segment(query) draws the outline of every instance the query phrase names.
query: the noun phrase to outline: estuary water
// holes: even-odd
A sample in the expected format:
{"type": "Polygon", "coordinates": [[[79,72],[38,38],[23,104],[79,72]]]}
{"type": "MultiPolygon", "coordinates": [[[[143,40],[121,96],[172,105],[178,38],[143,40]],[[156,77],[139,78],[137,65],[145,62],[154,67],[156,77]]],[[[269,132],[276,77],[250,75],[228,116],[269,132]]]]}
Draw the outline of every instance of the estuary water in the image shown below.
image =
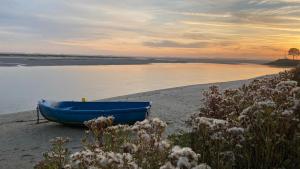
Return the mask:
{"type": "Polygon", "coordinates": [[[80,100],[83,96],[90,100],[94,100],[124,95],[155,90],[182,86],[198,84],[220,82],[247,79],[268,74],[275,74],[285,69],[281,68],[276,68],[263,65],[245,64],[219,64],[197,63],[190,64],[182,63],[158,64],[134,65],[110,65],[88,66],[48,66],[26,67],[22,66],[12,67],[0,67],[0,114],[11,113],[35,109],[37,103],[39,99],[62,100],[80,100]]]}

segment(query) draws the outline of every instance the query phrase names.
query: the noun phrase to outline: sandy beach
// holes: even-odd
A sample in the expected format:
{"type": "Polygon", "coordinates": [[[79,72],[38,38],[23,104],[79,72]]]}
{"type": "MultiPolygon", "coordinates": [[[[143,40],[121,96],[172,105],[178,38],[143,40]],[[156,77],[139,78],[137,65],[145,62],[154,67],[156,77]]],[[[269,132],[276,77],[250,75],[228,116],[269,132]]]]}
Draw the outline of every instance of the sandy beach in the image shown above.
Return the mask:
{"type": "MultiPolygon", "coordinates": [[[[68,146],[72,151],[80,149],[80,140],[84,133],[84,129],[65,126],[51,122],[47,122],[36,124],[36,111],[25,112],[3,115],[0,116],[0,151],[1,149],[0,158],[0,168],[13,169],[18,168],[29,169],[41,159],[43,153],[49,149],[49,140],[57,136],[70,137],[71,141],[68,146]]],[[[198,109],[201,103],[202,91],[206,89],[213,84],[201,84],[199,85],[187,86],[141,93],[107,99],[108,100],[134,100],[141,101],[146,100],[152,102],[151,117],[158,117],[168,123],[167,133],[175,132],[184,129],[184,122],[187,118],[187,117],[198,109]]],[[[239,87],[243,84],[247,83],[251,80],[242,80],[236,81],[217,83],[213,85],[217,85],[222,89],[231,88],[235,88],[239,87]]]]}

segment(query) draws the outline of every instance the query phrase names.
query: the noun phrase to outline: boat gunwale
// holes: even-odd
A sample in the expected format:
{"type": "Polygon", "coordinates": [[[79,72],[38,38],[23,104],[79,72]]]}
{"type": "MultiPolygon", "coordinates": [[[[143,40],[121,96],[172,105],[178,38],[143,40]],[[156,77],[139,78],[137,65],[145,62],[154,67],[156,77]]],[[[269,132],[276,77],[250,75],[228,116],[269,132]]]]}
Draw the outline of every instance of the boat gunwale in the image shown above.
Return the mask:
{"type": "MultiPolygon", "coordinates": [[[[118,109],[100,110],[92,110],[84,109],[78,110],[66,109],[52,106],[51,104],[44,104],[47,103],[61,103],[59,102],[54,102],[46,100],[40,100],[38,104],[40,107],[41,105],[48,108],[52,110],[57,110],[61,111],[65,113],[86,113],[84,114],[91,113],[97,113],[95,112],[102,113],[110,113],[114,114],[113,112],[131,111],[142,110],[140,109],[145,109],[149,110],[151,108],[152,104],[152,102],[139,102],[142,103],[149,103],[149,105],[144,107],[132,108],[122,109],[118,109]]],[[[111,102],[106,102],[109,103],[125,103],[125,101],[113,101],[111,102]]],[[[65,102],[77,102],[75,101],[62,101],[65,102]]],[[[140,103],[138,102],[129,102],[132,103],[140,103]]]]}

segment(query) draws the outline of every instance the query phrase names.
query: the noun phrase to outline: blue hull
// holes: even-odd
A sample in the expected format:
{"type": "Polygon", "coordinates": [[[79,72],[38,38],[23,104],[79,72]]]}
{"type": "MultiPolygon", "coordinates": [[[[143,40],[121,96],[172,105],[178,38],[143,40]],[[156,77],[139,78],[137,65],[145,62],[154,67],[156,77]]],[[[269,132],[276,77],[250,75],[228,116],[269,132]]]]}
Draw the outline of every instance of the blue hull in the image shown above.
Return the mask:
{"type": "Polygon", "coordinates": [[[102,116],[114,116],[114,123],[119,124],[124,124],[133,123],[137,121],[142,121],[148,116],[151,106],[150,102],[77,102],[73,101],[53,102],[44,100],[38,101],[38,108],[43,117],[50,121],[59,122],[57,123],[69,124],[80,125],[89,120],[102,116]]]}

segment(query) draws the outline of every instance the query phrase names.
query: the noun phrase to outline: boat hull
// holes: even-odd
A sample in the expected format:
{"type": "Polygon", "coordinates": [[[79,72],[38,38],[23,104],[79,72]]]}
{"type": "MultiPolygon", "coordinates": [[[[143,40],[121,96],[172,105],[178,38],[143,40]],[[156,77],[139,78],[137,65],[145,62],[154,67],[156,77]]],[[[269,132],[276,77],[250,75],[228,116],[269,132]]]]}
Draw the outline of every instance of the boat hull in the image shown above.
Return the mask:
{"type": "Polygon", "coordinates": [[[77,125],[82,125],[86,121],[102,116],[106,117],[109,116],[114,116],[114,124],[131,124],[137,121],[141,121],[145,119],[149,114],[151,106],[150,102],[73,102],[75,101],[67,102],[53,102],[44,100],[40,100],[38,104],[38,109],[41,115],[47,120],[56,122],[64,124],[77,125]]]}

